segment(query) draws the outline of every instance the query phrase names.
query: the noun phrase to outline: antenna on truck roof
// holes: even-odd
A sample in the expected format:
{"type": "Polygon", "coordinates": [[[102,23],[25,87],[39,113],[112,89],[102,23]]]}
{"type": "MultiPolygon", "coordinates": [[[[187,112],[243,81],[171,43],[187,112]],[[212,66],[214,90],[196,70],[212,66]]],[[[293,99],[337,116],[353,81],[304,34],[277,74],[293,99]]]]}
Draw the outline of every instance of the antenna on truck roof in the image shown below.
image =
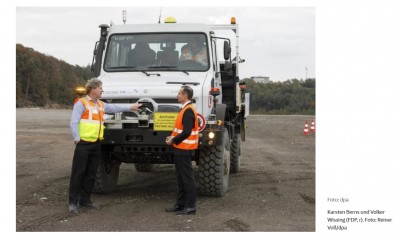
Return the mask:
{"type": "Polygon", "coordinates": [[[160,10],[160,11],[158,24],[160,24],[161,14],[162,10],[162,6],[160,10]]]}
{"type": "Polygon", "coordinates": [[[124,9],[122,14],[123,16],[123,22],[125,25],[127,18],[127,11],[125,10],[124,9]]]}

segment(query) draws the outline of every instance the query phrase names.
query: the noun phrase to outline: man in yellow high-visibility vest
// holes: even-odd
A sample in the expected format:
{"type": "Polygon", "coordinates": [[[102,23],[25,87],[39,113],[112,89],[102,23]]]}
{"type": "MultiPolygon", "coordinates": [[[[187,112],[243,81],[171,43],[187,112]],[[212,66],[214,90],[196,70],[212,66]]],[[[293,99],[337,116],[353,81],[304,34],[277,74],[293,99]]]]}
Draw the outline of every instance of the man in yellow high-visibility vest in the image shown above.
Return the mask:
{"type": "Polygon", "coordinates": [[[101,159],[101,140],[103,140],[104,126],[104,117],[105,113],[112,113],[136,111],[141,104],[108,104],[101,101],[100,99],[103,92],[101,81],[95,78],[88,80],[86,87],[86,96],[77,100],[74,105],[71,119],[70,126],[76,147],[75,148],[72,166],[69,190],[69,212],[74,213],[78,213],[78,207],[82,207],[94,209],[99,209],[99,206],[91,202],[90,198],[94,185],[98,165],[101,159]]]}

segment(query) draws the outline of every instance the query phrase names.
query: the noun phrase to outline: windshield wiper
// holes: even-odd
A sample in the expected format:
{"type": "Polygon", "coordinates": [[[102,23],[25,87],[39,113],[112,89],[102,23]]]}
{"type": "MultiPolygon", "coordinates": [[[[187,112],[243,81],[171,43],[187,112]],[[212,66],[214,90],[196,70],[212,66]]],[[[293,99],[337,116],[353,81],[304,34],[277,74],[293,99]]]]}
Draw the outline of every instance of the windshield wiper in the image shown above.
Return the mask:
{"type": "Polygon", "coordinates": [[[158,73],[153,73],[151,74],[146,72],[146,71],[143,70],[139,71],[143,73],[147,76],[153,75],[160,76],[162,76],[158,73]]]}
{"type": "Polygon", "coordinates": [[[159,68],[163,69],[161,68],[168,69],[175,69],[184,73],[188,75],[190,74],[187,72],[188,71],[178,69],[177,66],[151,66],[147,68],[152,68],[161,69],[159,68]]]}
{"type": "Polygon", "coordinates": [[[189,75],[189,72],[188,72],[184,70],[178,70],[180,71],[188,75],[189,75]]]}
{"type": "Polygon", "coordinates": [[[150,74],[143,70],[140,71],[146,75],[146,76],[150,76],[150,74]]]}
{"type": "Polygon", "coordinates": [[[166,82],[166,84],[177,84],[184,85],[191,84],[196,86],[200,84],[199,82],[166,82]]]}
{"type": "Polygon", "coordinates": [[[138,67],[134,66],[119,66],[115,67],[108,67],[108,69],[123,69],[130,70],[134,70],[138,67]]]}
{"type": "Polygon", "coordinates": [[[150,66],[147,68],[164,68],[171,69],[178,68],[175,66],[165,65],[163,66],[150,66]]]}
{"type": "MultiPolygon", "coordinates": [[[[118,66],[116,67],[108,67],[108,69],[113,69],[111,70],[120,69],[127,70],[129,71],[138,70],[137,67],[135,66],[118,66]]],[[[153,75],[160,76],[162,76],[158,73],[156,73],[152,74],[147,72],[143,70],[139,70],[139,71],[143,73],[147,76],[153,75]]]]}

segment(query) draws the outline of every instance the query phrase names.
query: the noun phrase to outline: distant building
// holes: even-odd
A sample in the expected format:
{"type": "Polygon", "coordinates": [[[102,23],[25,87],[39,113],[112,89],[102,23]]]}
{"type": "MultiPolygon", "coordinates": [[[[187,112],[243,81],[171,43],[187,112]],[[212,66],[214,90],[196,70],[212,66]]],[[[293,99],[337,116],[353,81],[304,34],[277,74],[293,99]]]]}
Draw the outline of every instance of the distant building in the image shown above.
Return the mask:
{"type": "Polygon", "coordinates": [[[252,76],[251,79],[258,83],[268,83],[270,81],[269,78],[270,77],[262,76],[252,76]]]}

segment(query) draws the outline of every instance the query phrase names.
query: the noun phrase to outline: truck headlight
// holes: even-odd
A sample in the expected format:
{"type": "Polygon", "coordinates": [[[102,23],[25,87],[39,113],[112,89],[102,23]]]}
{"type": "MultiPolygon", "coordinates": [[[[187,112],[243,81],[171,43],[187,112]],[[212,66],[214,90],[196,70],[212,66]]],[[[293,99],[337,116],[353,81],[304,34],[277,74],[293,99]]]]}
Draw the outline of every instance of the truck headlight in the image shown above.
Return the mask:
{"type": "Polygon", "coordinates": [[[213,132],[209,132],[208,135],[209,138],[212,139],[215,137],[215,133],[213,132]]]}

